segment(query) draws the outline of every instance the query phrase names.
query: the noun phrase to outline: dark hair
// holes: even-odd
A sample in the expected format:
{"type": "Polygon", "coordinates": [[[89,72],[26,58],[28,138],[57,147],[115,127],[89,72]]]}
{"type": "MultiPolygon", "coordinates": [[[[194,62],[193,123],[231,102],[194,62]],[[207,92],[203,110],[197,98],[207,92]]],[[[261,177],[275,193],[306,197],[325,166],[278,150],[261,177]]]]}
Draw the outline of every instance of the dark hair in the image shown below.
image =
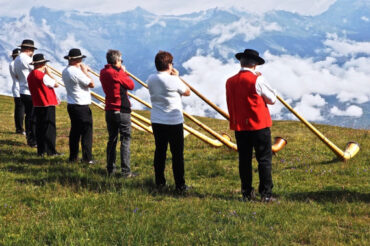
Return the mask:
{"type": "Polygon", "coordinates": [[[241,57],[240,59],[240,63],[242,67],[252,67],[256,65],[258,65],[258,63],[255,59],[247,57],[241,57]]]}
{"type": "Polygon", "coordinates": [[[169,64],[172,64],[173,60],[173,57],[171,53],[164,51],[159,51],[156,56],[155,59],[155,64],[157,71],[164,71],[168,69],[169,68],[169,64]]]}
{"type": "Polygon", "coordinates": [[[112,49],[108,50],[107,54],[106,55],[107,63],[113,65],[115,65],[120,58],[121,60],[122,55],[120,51],[118,50],[110,50],[112,49]]]}
{"type": "Polygon", "coordinates": [[[73,65],[77,63],[82,62],[83,58],[81,57],[82,58],[70,59],[68,60],[68,64],[71,65],[73,65]]]}

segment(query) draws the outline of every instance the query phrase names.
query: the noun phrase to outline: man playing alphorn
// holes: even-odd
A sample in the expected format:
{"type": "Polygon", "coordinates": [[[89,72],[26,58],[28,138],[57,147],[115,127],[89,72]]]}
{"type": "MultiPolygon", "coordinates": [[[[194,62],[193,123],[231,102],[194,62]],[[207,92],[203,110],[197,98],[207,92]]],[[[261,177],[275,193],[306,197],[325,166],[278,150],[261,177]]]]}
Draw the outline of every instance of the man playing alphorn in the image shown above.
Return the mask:
{"type": "Polygon", "coordinates": [[[28,84],[32,99],[36,124],[36,130],[37,152],[38,156],[43,156],[45,153],[50,156],[59,155],[55,148],[56,143],[56,139],[55,106],[59,104],[57,97],[54,90],[58,85],[51,73],[46,66],[46,62],[50,60],[45,60],[43,54],[35,54],[33,58],[33,62],[30,64],[34,66],[34,70],[27,76],[28,84]]]}
{"type": "Polygon", "coordinates": [[[63,58],[68,59],[68,66],[62,71],[62,78],[66,88],[68,105],[67,106],[68,113],[71,121],[71,126],[69,138],[69,148],[70,152],[69,159],[70,162],[76,162],[78,158],[79,146],[80,139],[81,137],[82,157],[82,162],[89,164],[94,164],[92,153],[93,129],[93,124],[92,113],[89,106],[91,103],[91,99],[90,88],[94,88],[94,82],[88,71],[89,68],[81,62],[86,56],[81,54],[81,50],[75,48],[70,50],[68,55],[63,58]]]}
{"type": "Polygon", "coordinates": [[[276,93],[265,81],[264,77],[258,72],[256,72],[256,66],[264,64],[264,59],[260,57],[257,51],[251,49],[247,49],[243,52],[235,55],[240,62],[241,66],[239,73],[228,79],[226,83],[226,94],[228,110],[230,115],[230,129],[235,131],[235,135],[239,154],[239,171],[241,182],[241,190],[244,199],[249,200],[255,199],[254,189],[252,186],[252,154],[254,148],[258,165],[259,177],[260,179],[259,190],[262,202],[271,202],[276,200],[272,195],[273,181],[272,183],[271,168],[272,155],[271,142],[271,133],[270,129],[272,122],[267,104],[274,104],[276,100],[276,93]]]}
{"type": "Polygon", "coordinates": [[[21,52],[19,56],[15,59],[14,64],[14,71],[19,81],[20,89],[20,97],[22,102],[25,107],[25,126],[26,132],[27,144],[32,147],[36,147],[35,126],[34,118],[33,113],[33,107],[32,100],[28,85],[27,78],[29,74],[33,69],[32,65],[30,65],[34,51],[34,50],[38,49],[34,45],[34,41],[26,39],[27,40],[23,40],[21,45],[19,45],[21,48],[21,52]]]}

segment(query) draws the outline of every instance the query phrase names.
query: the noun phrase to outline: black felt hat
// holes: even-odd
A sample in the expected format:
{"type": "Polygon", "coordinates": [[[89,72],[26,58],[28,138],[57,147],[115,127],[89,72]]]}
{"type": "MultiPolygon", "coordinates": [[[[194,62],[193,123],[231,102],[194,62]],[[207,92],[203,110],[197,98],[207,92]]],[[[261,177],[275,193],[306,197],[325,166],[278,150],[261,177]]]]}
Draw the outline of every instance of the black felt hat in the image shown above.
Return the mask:
{"type": "Polygon", "coordinates": [[[84,55],[82,55],[81,50],[76,48],[74,48],[70,50],[67,56],[64,56],[65,59],[69,60],[82,58],[86,58],[86,56],[84,55]]]}
{"type": "Polygon", "coordinates": [[[26,39],[24,40],[23,40],[21,45],[18,45],[18,47],[24,48],[28,48],[37,49],[34,45],[34,41],[32,40],[26,39]]]}
{"type": "Polygon", "coordinates": [[[13,48],[12,55],[9,56],[11,57],[15,57],[19,55],[20,53],[20,49],[18,48],[14,49],[13,48]]]}
{"type": "Polygon", "coordinates": [[[234,56],[239,60],[243,57],[251,58],[255,60],[259,66],[265,63],[265,60],[259,56],[259,54],[256,50],[250,49],[245,49],[245,51],[240,53],[238,53],[234,56]]]}
{"type": "Polygon", "coordinates": [[[33,62],[29,63],[32,65],[36,64],[49,62],[50,61],[45,59],[43,54],[39,53],[41,54],[35,54],[33,57],[33,62]]]}

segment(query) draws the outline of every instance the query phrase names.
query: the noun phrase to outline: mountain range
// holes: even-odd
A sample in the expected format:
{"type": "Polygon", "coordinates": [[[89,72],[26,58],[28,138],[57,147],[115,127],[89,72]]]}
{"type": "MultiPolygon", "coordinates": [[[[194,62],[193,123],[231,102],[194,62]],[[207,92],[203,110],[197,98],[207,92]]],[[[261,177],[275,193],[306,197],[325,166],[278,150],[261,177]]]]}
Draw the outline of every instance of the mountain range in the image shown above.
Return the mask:
{"type": "MultiPolygon", "coordinates": [[[[368,66],[370,59],[370,0],[337,0],[328,10],[317,16],[306,16],[284,11],[273,11],[262,14],[256,14],[231,8],[222,10],[218,8],[182,15],[157,15],[138,7],[130,11],[114,14],[102,14],[87,12],[55,10],[43,7],[32,8],[27,15],[14,17],[0,17],[0,94],[10,94],[10,82],[7,66],[11,50],[21,43],[23,39],[32,38],[39,49],[59,70],[67,64],[63,58],[70,48],[80,48],[87,57],[85,62],[98,72],[105,64],[105,54],[108,49],[118,49],[122,51],[124,63],[130,72],[143,80],[155,71],[154,56],[160,50],[167,50],[173,54],[175,65],[184,79],[220,106],[225,109],[224,85],[227,78],[237,72],[239,67],[233,55],[247,48],[257,49],[266,60],[266,64],[260,68],[270,84],[300,113],[310,121],[356,128],[370,128],[370,73],[368,66]]],[[[195,97],[184,100],[185,110],[193,114],[217,117],[216,113],[195,97]]],[[[296,119],[283,106],[277,105],[270,108],[274,119],[296,119]]],[[[137,86],[136,93],[149,101],[148,96],[144,89],[137,86]]],[[[60,97],[64,97],[63,92],[59,91],[60,97]]],[[[97,88],[97,92],[102,93],[101,88],[97,88]]],[[[134,107],[140,107],[135,102],[134,107]]]]}

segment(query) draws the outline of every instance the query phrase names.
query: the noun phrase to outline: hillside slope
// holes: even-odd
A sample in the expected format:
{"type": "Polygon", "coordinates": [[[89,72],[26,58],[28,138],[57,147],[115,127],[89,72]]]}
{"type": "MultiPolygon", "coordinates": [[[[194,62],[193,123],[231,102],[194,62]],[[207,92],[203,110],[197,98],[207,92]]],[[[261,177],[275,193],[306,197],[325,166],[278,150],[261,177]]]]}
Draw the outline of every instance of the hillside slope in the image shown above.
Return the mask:
{"type": "MultiPolygon", "coordinates": [[[[36,150],[27,146],[24,136],[14,134],[13,117],[13,99],[0,95],[0,245],[199,245],[237,245],[282,245],[299,244],[332,245],[346,244],[365,245],[370,239],[368,231],[370,221],[369,164],[370,131],[320,125],[316,127],[343,150],[346,143],[352,139],[361,145],[360,153],[347,163],[337,160],[334,154],[300,122],[288,121],[273,122],[272,136],[282,136],[288,139],[288,145],[273,158],[273,178],[275,186],[273,191],[280,200],[276,204],[247,203],[240,201],[240,184],[237,165],[237,153],[226,148],[212,148],[192,136],[185,139],[185,174],[187,183],[193,187],[187,196],[177,196],[173,191],[174,187],[170,159],[166,171],[169,187],[162,192],[154,190],[152,165],[154,146],[153,137],[146,133],[133,130],[132,151],[132,168],[141,175],[134,179],[107,178],[105,170],[105,149],[107,134],[103,111],[92,107],[94,122],[94,137],[93,152],[98,164],[91,167],[68,163],[68,135],[70,125],[65,102],[57,107],[57,150],[66,154],[60,157],[37,158],[36,150]]],[[[207,118],[200,119],[219,132],[227,132],[232,136],[232,132],[228,131],[226,121],[207,118]]],[[[254,187],[258,187],[258,174],[254,172],[254,187]]],[[[150,112],[141,112],[148,117],[150,112]]],[[[257,169],[256,161],[253,169],[257,169]]]]}

